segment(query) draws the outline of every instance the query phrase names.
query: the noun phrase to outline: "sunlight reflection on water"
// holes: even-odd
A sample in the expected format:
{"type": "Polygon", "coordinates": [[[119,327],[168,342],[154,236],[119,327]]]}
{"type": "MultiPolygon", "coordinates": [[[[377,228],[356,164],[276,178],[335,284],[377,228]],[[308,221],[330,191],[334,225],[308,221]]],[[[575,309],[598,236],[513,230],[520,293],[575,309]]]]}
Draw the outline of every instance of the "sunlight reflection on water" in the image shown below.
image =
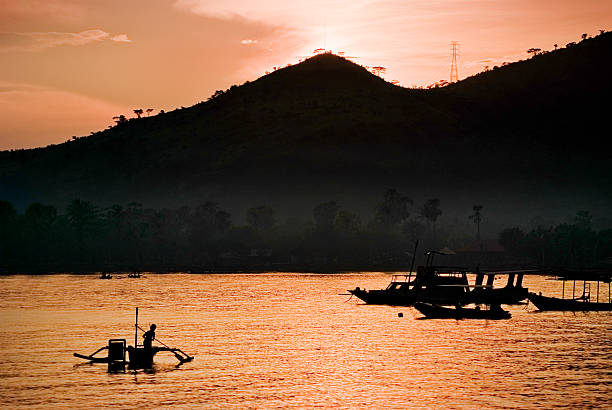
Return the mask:
{"type": "MultiPolygon", "coordinates": [[[[612,347],[608,340],[612,326],[612,313],[532,313],[523,306],[509,307],[514,317],[506,321],[414,320],[421,315],[408,307],[364,306],[342,294],[358,285],[369,289],[385,287],[391,276],[380,273],[330,275],[272,273],[259,275],[217,275],[147,274],[140,279],[99,280],[93,275],[15,276],[1,277],[0,340],[0,404],[11,407],[23,405],[85,407],[112,405],[126,408],[173,405],[216,408],[272,408],[334,407],[369,408],[477,407],[498,408],[568,406],[612,407],[612,347]],[[174,356],[159,354],[153,372],[106,373],[106,365],[81,364],[71,353],[92,353],[110,338],[125,338],[132,344],[134,307],[139,305],[141,326],[156,322],[158,338],[195,356],[195,360],[176,369],[174,356]]],[[[560,283],[527,276],[523,284],[548,295],[560,291],[560,283]]]]}

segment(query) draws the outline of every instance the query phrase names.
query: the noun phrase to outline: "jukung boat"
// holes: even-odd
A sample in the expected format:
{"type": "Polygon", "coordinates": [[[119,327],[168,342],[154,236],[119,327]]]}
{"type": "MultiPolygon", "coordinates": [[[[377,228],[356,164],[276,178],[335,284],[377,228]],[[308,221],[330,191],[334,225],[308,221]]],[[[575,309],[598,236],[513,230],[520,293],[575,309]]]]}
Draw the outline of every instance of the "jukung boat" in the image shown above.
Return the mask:
{"type": "Polygon", "coordinates": [[[458,305],[454,307],[447,307],[439,305],[419,302],[415,302],[414,307],[428,319],[482,319],[493,320],[510,319],[511,315],[510,312],[503,310],[499,304],[490,305],[489,309],[481,309],[479,305],[473,308],[468,308],[458,305]]]}
{"type": "Polygon", "coordinates": [[[565,272],[557,279],[563,281],[562,298],[543,296],[541,292],[537,294],[532,292],[528,294],[529,301],[535,305],[539,311],[612,311],[612,299],[610,289],[611,276],[609,273],[593,272],[565,272]],[[603,282],[608,284],[608,294],[607,301],[600,301],[600,286],[603,282]],[[572,294],[571,298],[565,298],[566,281],[573,281],[572,294]],[[583,281],[582,295],[577,297],[576,294],[576,281],[583,281]],[[596,282],[595,301],[592,300],[591,289],[592,282],[596,282]]]}
{"type": "Polygon", "coordinates": [[[153,364],[155,355],[160,352],[171,352],[179,362],[181,364],[191,361],[194,357],[187,354],[178,348],[173,348],[156,339],[155,340],[164,346],[154,346],[149,349],[144,346],[138,344],[138,330],[145,331],[138,324],[138,308],[136,308],[136,317],[134,342],[134,346],[127,346],[126,339],[109,339],[107,345],[100,348],[90,355],[85,355],[77,353],[73,353],[74,356],[88,361],[92,363],[107,363],[110,371],[124,368],[126,364],[131,368],[151,368],[153,364]],[[107,356],[97,356],[100,352],[107,351],[107,356]]]}

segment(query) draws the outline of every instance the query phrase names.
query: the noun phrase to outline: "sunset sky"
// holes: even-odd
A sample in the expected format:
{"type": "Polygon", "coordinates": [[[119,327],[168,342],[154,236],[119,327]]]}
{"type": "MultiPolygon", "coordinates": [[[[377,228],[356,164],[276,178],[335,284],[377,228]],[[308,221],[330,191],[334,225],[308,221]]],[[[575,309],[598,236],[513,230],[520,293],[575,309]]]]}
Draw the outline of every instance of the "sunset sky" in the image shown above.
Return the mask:
{"type": "Polygon", "coordinates": [[[449,77],[451,41],[460,41],[459,77],[464,78],[494,64],[526,58],[525,49],[536,47],[546,50],[580,39],[582,33],[593,35],[612,28],[612,1],[592,0],[284,0],[0,0],[0,149],[33,147],[62,142],[74,135],[81,136],[111,126],[113,115],[132,115],[135,108],[171,109],[191,105],[205,99],[217,90],[258,78],[273,67],[293,63],[320,47],[359,57],[356,62],[367,66],[380,65],[387,67],[386,80],[399,80],[402,86],[421,86],[449,77]]]}

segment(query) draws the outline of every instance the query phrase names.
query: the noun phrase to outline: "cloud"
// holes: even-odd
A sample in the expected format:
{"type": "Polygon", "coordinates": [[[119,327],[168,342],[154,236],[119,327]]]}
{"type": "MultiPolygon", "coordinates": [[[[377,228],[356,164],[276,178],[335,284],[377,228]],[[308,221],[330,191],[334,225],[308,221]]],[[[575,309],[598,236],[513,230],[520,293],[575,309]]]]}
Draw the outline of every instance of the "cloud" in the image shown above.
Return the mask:
{"type": "Polygon", "coordinates": [[[120,34],[110,37],[111,42],[112,41],[119,42],[130,42],[133,40],[130,40],[126,34],[120,34]]]}
{"type": "Polygon", "coordinates": [[[108,40],[115,42],[129,42],[131,41],[126,34],[111,35],[111,34],[99,29],[93,29],[76,33],[60,32],[8,32],[0,33],[0,51],[38,51],[49,48],[60,46],[80,46],[96,42],[108,40]]]}
{"type": "Polygon", "coordinates": [[[257,43],[257,40],[247,39],[242,39],[240,43],[244,45],[252,45],[257,43]]]}
{"type": "Polygon", "coordinates": [[[354,10],[379,1],[373,0],[295,0],[287,2],[281,6],[277,0],[260,0],[256,2],[249,0],[234,0],[230,2],[223,0],[175,0],[176,7],[198,14],[219,18],[230,19],[237,17],[256,20],[262,20],[278,24],[279,19],[297,22],[301,21],[318,20],[337,13],[350,13],[354,10]]]}

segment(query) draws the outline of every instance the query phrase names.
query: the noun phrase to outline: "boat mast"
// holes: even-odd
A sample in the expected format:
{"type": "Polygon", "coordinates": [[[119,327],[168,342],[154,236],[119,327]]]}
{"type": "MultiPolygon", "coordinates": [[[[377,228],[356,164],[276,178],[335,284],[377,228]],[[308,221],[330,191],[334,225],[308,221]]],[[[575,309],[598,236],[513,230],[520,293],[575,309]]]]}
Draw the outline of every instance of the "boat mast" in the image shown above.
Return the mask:
{"type": "Polygon", "coordinates": [[[409,273],[411,275],[412,272],[414,267],[415,260],[417,249],[419,242],[417,239],[416,241],[413,253],[411,265],[409,273]]]}
{"type": "Polygon", "coordinates": [[[135,329],[135,337],[134,348],[138,347],[137,346],[138,334],[138,307],[136,307],[136,312],[135,329]]]}

